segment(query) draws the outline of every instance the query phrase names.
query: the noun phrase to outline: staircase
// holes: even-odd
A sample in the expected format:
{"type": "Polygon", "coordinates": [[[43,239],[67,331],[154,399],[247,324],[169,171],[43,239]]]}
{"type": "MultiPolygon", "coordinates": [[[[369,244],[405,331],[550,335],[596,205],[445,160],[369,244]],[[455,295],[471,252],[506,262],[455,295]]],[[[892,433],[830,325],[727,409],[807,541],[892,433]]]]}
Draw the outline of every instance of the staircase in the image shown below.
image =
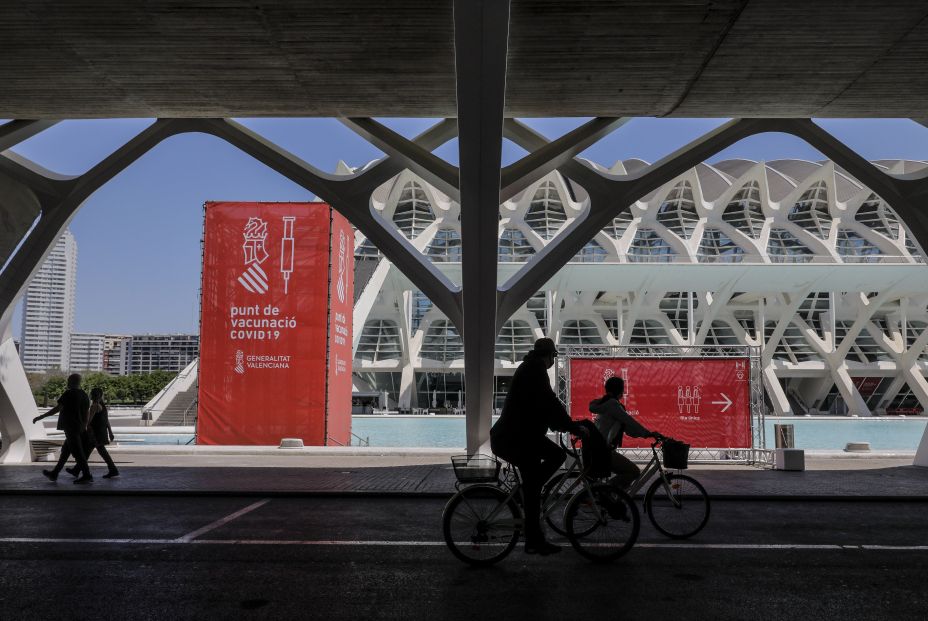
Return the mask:
{"type": "Polygon", "coordinates": [[[178,392],[162,413],[153,423],[154,426],[190,426],[196,424],[196,407],[198,388],[198,383],[194,382],[190,388],[185,391],[178,392]]]}

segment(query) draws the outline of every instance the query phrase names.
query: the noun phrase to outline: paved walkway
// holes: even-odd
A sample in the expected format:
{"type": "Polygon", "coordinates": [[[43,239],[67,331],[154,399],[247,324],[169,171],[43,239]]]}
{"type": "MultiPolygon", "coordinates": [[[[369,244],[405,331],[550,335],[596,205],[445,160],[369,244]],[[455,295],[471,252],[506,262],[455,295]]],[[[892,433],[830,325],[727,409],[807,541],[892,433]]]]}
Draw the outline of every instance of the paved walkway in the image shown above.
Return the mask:
{"type": "MultiPolygon", "coordinates": [[[[103,464],[93,463],[98,478],[92,485],[72,486],[70,476],[64,472],[56,483],[49,482],[41,475],[42,465],[0,466],[0,494],[92,494],[233,495],[276,496],[331,495],[400,495],[447,496],[454,490],[454,478],[446,451],[343,452],[339,454],[257,455],[170,456],[117,451],[113,453],[124,475],[110,481],[98,477],[105,471],[103,464]]],[[[928,500],[928,469],[911,466],[911,457],[807,456],[805,472],[787,472],[736,465],[697,465],[687,472],[702,482],[712,497],[739,499],[825,499],[928,500]]]]}

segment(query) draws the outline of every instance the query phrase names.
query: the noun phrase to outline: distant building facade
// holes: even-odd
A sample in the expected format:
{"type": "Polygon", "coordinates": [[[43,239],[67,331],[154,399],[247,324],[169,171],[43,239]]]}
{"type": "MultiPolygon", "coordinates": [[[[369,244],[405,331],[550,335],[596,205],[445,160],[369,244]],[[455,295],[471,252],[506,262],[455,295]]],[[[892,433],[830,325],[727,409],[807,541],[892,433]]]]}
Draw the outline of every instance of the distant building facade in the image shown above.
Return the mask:
{"type": "Polygon", "coordinates": [[[199,356],[199,336],[190,334],[165,334],[149,335],[133,335],[125,341],[127,347],[126,358],[126,374],[141,374],[161,370],[178,372],[182,370],[191,362],[199,356]]]}
{"type": "MultiPolygon", "coordinates": [[[[890,204],[832,162],[725,160],[692,168],[630,205],[589,242],[502,325],[496,344],[496,408],[501,406],[512,374],[537,337],[551,337],[562,347],[589,345],[633,348],[638,356],[659,353],[667,346],[750,346],[759,348],[766,407],[772,414],[922,414],[928,403],[928,291],[924,253],[890,204]]],[[[354,397],[384,401],[391,410],[464,407],[463,339],[447,318],[358,231],[355,242],[354,397]]],[[[587,211],[590,199],[583,188],[554,171],[499,207],[498,282],[504,284],[587,211]]],[[[460,205],[407,170],[374,191],[371,206],[452,282],[461,282],[460,205]]],[[[876,168],[890,174],[924,174],[928,162],[886,160],[873,162],[876,168]]],[[[636,174],[648,164],[627,159],[602,172],[617,175],[636,174]]]]}
{"type": "Polygon", "coordinates": [[[110,375],[126,375],[128,372],[128,356],[129,344],[131,337],[127,335],[107,335],[104,340],[103,355],[103,371],[110,375]]]}
{"type": "Polygon", "coordinates": [[[72,333],[70,343],[70,356],[69,371],[91,371],[98,372],[104,370],[104,346],[106,338],[106,334],[88,333],[72,333]]]}
{"type": "Polygon", "coordinates": [[[70,350],[75,308],[77,260],[77,243],[71,231],[65,231],[29,284],[24,297],[20,354],[26,372],[67,371],[70,364],[70,350]]]}
{"type": "Polygon", "coordinates": [[[119,335],[74,333],[71,338],[69,370],[74,371],[102,371],[111,375],[143,374],[158,370],[171,371],[180,371],[199,355],[199,339],[197,335],[174,334],[152,335],[119,335]]]}

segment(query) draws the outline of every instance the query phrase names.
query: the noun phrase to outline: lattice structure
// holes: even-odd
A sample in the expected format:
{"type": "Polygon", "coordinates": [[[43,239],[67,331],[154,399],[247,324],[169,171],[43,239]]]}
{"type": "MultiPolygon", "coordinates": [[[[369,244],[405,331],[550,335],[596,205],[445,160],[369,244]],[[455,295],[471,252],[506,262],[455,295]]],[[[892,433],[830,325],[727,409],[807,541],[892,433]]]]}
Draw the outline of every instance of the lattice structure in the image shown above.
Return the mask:
{"type": "MultiPolygon", "coordinates": [[[[735,166],[736,162],[724,161],[688,170],[612,220],[571,258],[571,265],[591,263],[589,269],[609,270],[611,265],[665,263],[699,265],[708,287],[700,291],[663,291],[657,286],[643,292],[623,289],[622,272],[603,271],[599,292],[567,291],[555,287],[536,292],[500,330],[495,347],[495,373],[509,375],[536,337],[550,336],[563,346],[596,345],[664,346],[694,344],[709,352],[734,345],[765,347],[766,365],[778,382],[770,387],[766,407],[777,413],[878,413],[902,411],[895,396],[907,385],[900,366],[905,355],[928,327],[928,286],[918,298],[909,295],[903,323],[899,295],[883,295],[879,309],[855,292],[830,291],[825,281],[818,290],[799,292],[792,286],[764,288],[753,282],[751,293],[729,291],[733,277],[726,267],[739,267],[738,278],[752,280],[753,271],[769,265],[785,275],[797,264],[829,265],[851,269],[859,263],[907,265],[918,269],[924,260],[903,242],[913,236],[890,207],[869,189],[826,162],[794,167],[781,160],[776,171],[763,163],[735,166]],[[721,176],[729,185],[709,200],[704,189],[709,174],[713,183],[721,176]],[[874,381],[888,372],[900,380],[874,389],[874,381]],[[849,375],[834,375],[846,359],[849,375]],[[786,171],[801,170],[805,177],[784,177],[786,171]],[[774,177],[783,185],[768,191],[774,177]],[[905,329],[907,346],[897,348],[905,329]],[[707,208],[696,211],[696,196],[707,208]],[[724,172],[739,168],[738,178],[724,172]],[[828,240],[818,239],[826,227],[828,240]],[[854,324],[863,315],[863,327],[854,324]]],[[[576,200],[560,198],[571,196],[564,178],[556,172],[500,206],[498,255],[501,262],[525,263],[554,240],[544,237],[584,214],[584,189],[575,187],[576,200]],[[544,219],[539,214],[549,214],[553,204],[567,219],[544,219]]],[[[367,293],[380,299],[371,312],[412,327],[404,344],[408,386],[392,395],[399,408],[424,408],[431,397],[417,393],[411,379],[414,373],[457,373],[464,360],[459,341],[449,342],[450,351],[435,351],[442,343],[427,335],[432,321],[446,328],[447,316],[420,292],[414,292],[410,317],[388,287],[367,293]]],[[[459,206],[453,201],[428,206],[437,226],[411,239],[429,259],[451,271],[461,258],[456,228],[459,206]]],[[[413,183],[404,175],[381,193],[400,196],[397,185],[413,183]]],[[[872,295],[877,295],[889,285],[875,272],[872,295]]],[[[923,346],[917,365],[928,372],[928,354],[923,346]]],[[[358,236],[358,255],[369,253],[367,240],[358,236]]],[[[355,366],[368,372],[376,366],[359,357],[355,366]]],[[[495,406],[500,407],[504,394],[497,392],[495,406]]],[[[389,203],[379,207],[387,214],[393,209],[389,203]]],[[[906,162],[908,169],[925,164],[906,162]]]]}
{"type": "MultiPolygon", "coordinates": [[[[503,118],[509,3],[454,2],[458,117],[443,121],[409,141],[369,117],[342,120],[388,156],[350,174],[333,175],[318,170],[234,121],[223,119],[159,119],[79,177],[56,176],[13,154],[0,155],[0,179],[7,189],[1,205],[4,226],[0,247],[6,266],[0,277],[0,329],[7,330],[17,298],[85,199],[162,141],[182,133],[204,132],[226,142],[321,198],[346,216],[414,288],[421,290],[459,334],[465,333],[463,374],[467,381],[468,451],[475,452],[487,442],[493,399],[495,340],[502,326],[512,318],[536,323],[538,310],[524,307],[539,290],[546,291],[546,332],[558,335],[564,320],[591,321],[607,345],[612,337],[599,311],[586,308],[608,284],[608,271],[592,278],[583,269],[610,269],[610,261],[580,262],[571,267],[584,286],[545,287],[594,238],[614,263],[650,269],[659,261],[662,268],[639,279],[627,301],[610,310],[623,343],[664,292],[679,289],[684,277],[672,268],[681,264],[730,269],[706,258],[729,243],[714,232],[698,252],[706,229],[717,229],[746,251],[738,269],[784,262],[865,268],[858,258],[920,268],[921,242],[928,242],[928,216],[921,207],[928,192],[928,172],[924,163],[868,162],[807,118],[734,119],[652,166],[639,161],[608,169],[575,157],[624,122],[618,118],[596,118],[552,142],[517,121],[503,118]],[[707,160],[743,138],[765,132],[785,132],[804,140],[832,161],[791,167],[781,163],[717,165],[711,174],[732,184],[720,194],[699,180],[707,160]],[[422,238],[441,228],[460,229],[462,262],[433,261],[422,238]],[[506,271],[499,265],[500,227],[514,231],[511,255],[524,269],[506,271]],[[723,217],[726,208],[747,183],[741,217],[747,228],[742,232],[723,217]],[[503,170],[500,155],[504,136],[530,153],[503,170]],[[432,152],[459,134],[460,167],[453,167],[432,152]],[[458,205],[455,223],[443,222],[434,200],[439,195],[458,205]],[[758,234],[752,182],[757,181],[765,223],[758,234]],[[399,184],[387,212],[378,188],[387,182],[399,184]],[[482,205],[525,203],[526,207],[500,214],[482,205]],[[877,256],[851,232],[881,251],[877,256]],[[481,57],[479,70],[471,71],[475,55],[481,57]],[[854,213],[868,202],[860,220],[854,213]],[[487,275],[501,269],[497,282],[487,275]]],[[[919,318],[926,305],[913,291],[910,272],[889,270],[895,280],[877,279],[866,297],[837,269],[818,271],[800,287],[787,288],[771,273],[779,293],[748,291],[729,279],[718,287],[703,273],[696,291],[710,303],[700,306],[703,333],[733,300],[742,312],[757,303],[755,324],[762,327],[763,363],[780,374],[782,365],[823,364],[850,411],[866,411],[865,395],[853,393],[853,372],[839,363],[876,315],[888,313],[894,300],[905,322],[919,318]],[[795,314],[801,300],[813,291],[837,287],[834,312],[854,314],[844,343],[821,342],[795,314]],[[790,361],[773,359],[784,338],[790,361]],[[798,356],[799,338],[805,339],[813,353],[798,356]]],[[[8,404],[0,409],[0,431],[5,435],[1,459],[24,459],[27,435],[45,433],[30,422],[31,398],[24,372],[14,368],[0,380],[8,404]]],[[[928,401],[928,387],[918,366],[928,338],[920,335],[909,350],[882,341],[902,375],[885,393],[890,407],[904,382],[921,403],[928,401]]],[[[791,403],[810,402],[810,385],[780,386],[765,372],[768,393],[775,411],[795,411],[791,403]]],[[[48,128],[56,122],[20,120],[0,124],[0,153],[48,128]]],[[[368,319],[381,319],[376,301],[361,296],[356,307],[368,319]]],[[[402,355],[416,359],[408,344],[420,336],[406,336],[402,355]]],[[[16,359],[11,338],[6,340],[0,353],[16,359]]],[[[368,286],[382,286],[387,269],[368,280],[368,286]]],[[[409,318],[394,320],[401,334],[409,329],[409,318]]],[[[447,355],[441,364],[463,366],[447,355]]],[[[427,332],[434,318],[424,317],[427,332]]]]}

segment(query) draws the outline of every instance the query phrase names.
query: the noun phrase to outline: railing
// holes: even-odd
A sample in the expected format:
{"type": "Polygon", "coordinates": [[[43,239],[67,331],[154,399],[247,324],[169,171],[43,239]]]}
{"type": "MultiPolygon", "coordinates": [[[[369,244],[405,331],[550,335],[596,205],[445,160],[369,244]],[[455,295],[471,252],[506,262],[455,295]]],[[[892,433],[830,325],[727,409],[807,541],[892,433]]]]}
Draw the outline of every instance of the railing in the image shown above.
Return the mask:
{"type": "MultiPolygon", "coordinates": [[[[352,432],[350,434],[351,438],[357,439],[358,443],[354,446],[368,447],[370,446],[369,441],[369,437],[363,438],[352,432]]],[[[348,445],[340,442],[331,436],[327,436],[327,442],[331,442],[339,446],[352,446],[350,439],[348,445]]]]}
{"type": "MultiPolygon", "coordinates": [[[[187,422],[188,414],[191,409],[195,409],[198,403],[198,399],[194,398],[194,400],[188,405],[183,414],[183,422],[184,426],[187,426],[187,422]]],[[[194,415],[194,421],[196,418],[194,415]]]]}
{"type": "MultiPolygon", "coordinates": [[[[920,255],[842,255],[838,260],[831,256],[798,254],[790,255],[767,254],[768,262],[760,255],[720,255],[697,253],[692,255],[686,254],[662,255],[640,255],[628,254],[600,259],[584,259],[575,258],[569,261],[570,265],[595,263],[604,264],[651,264],[655,263],[672,264],[716,264],[737,265],[802,264],[832,265],[853,264],[925,264],[925,258],[920,255]]],[[[530,255],[521,260],[507,260],[509,257],[499,259],[499,264],[520,264],[528,262],[530,255]]]]}

